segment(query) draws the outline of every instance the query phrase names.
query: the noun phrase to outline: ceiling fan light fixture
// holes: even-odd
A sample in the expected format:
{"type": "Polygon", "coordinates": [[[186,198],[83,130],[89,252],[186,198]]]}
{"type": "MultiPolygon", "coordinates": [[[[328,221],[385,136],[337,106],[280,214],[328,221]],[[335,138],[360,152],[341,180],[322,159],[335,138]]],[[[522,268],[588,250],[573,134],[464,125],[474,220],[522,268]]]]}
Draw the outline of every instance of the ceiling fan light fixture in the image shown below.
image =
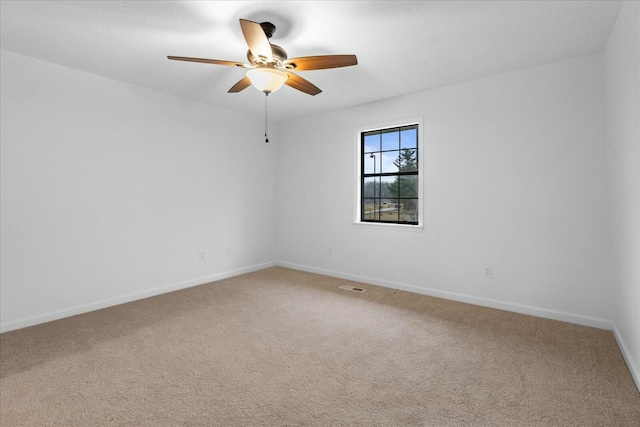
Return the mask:
{"type": "Polygon", "coordinates": [[[301,71],[320,70],[352,66],[358,63],[356,55],[323,55],[289,58],[285,50],[269,41],[275,30],[275,25],[267,22],[259,23],[240,18],[240,26],[248,48],[247,55],[248,64],[232,61],[202,58],[167,56],[171,60],[187,61],[236,67],[249,69],[246,75],[229,89],[227,93],[238,93],[251,86],[266,94],[277,91],[284,84],[294,89],[312,96],[318,95],[323,91],[299,75],[292,72],[292,70],[301,71]]]}
{"type": "Polygon", "coordinates": [[[254,68],[247,71],[246,75],[249,79],[255,88],[267,94],[277,91],[284,84],[288,77],[288,75],[284,72],[274,68],[254,68]]]}

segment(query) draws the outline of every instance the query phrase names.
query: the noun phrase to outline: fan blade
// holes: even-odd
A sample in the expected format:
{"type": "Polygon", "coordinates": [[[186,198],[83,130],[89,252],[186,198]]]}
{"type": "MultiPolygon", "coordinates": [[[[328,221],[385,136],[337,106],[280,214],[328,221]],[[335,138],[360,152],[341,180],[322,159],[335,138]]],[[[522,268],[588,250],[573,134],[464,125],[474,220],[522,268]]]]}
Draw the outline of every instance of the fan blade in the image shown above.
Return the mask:
{"type": "Polygon", "coordinates": [[[249,64],[245,64],[231,61],[218,60],[214,59],[194,58],[188,57],[168,56],[167,58],[171,60],[175,60],[184,61],[205,63],[212,64],[220,65],[241,67],[245,68],[249,68],[250,66],[249,64]]]}
{"type": "Polygon", "coordinates": [[[285,68],[299,70],[297,71],[311,70],[315,70],[335,68],[357,65],[357,57],[354,55],[326,55],[322,56],[314,56],[294,58],[286,60],[283,64],[285,68]]]}
{"type": "Polygon", "coordinates": [[[286,72],[288,77],[285,84],[293,88],[308,94],[314,96],[322,92],[320,89],[305,79],[291,72],[286,72]]]}
{"type": "Polygon", "coordinates": [[[250,86],[251,86],[251,82],[249,78],[245,76],[245,77],[236,83],[233,87],[229,89],[228,93],[236,93],[241,91],[250,86]]]}
{"type": "Polygon", "coordinates": [[[266,61],[273,61],[272,50],[268,38],[260,24],[255,22],[242,19],[240,19],[241,28],[246,42],[251,52],[255,58],[260,58],[266,61]]]}

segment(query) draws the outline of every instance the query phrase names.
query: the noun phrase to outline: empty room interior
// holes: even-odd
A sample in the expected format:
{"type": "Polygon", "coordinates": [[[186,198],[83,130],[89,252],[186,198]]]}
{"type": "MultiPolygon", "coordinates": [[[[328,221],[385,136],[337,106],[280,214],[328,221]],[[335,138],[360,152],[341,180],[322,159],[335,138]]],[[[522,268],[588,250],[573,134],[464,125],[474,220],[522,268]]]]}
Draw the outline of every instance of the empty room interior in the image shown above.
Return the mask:
{"type": "Polygon", "coordinates": [[[320,426],[640,426],[640,2],[636,1],[519,1],[330,2],[122,1],[1,1],[1,142],[0,423],[3,427],[59,425],[320,426]]]}

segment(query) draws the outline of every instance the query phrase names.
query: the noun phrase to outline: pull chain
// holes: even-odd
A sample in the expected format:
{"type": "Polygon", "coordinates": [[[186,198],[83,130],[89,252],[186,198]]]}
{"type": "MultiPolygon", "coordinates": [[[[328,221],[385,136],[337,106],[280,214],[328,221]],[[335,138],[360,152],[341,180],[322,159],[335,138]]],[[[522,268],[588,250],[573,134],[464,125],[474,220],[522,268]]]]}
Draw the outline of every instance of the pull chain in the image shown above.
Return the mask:
{"type": "Polygon", "coordinates": [[[269,143],[268,134],[268,97],[269,93],[267,92],[265,92],[265,142],[268,143],[269,143]]]}

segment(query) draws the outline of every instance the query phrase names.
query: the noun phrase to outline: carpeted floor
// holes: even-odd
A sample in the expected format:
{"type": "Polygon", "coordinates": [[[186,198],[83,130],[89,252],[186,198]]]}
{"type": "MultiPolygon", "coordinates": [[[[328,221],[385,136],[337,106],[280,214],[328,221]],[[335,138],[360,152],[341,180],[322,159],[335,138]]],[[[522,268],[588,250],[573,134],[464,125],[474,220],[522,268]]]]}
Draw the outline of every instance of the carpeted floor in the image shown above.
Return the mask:
{"type": "Polygon", "coordinates": [[[0,335],[0,426],[27,426],[640,426],[640,397],[611,332],[408,293],[278,267],[0,335]],[[367,288],[362,294],[338,288],[344,284],[367,288]]]}

